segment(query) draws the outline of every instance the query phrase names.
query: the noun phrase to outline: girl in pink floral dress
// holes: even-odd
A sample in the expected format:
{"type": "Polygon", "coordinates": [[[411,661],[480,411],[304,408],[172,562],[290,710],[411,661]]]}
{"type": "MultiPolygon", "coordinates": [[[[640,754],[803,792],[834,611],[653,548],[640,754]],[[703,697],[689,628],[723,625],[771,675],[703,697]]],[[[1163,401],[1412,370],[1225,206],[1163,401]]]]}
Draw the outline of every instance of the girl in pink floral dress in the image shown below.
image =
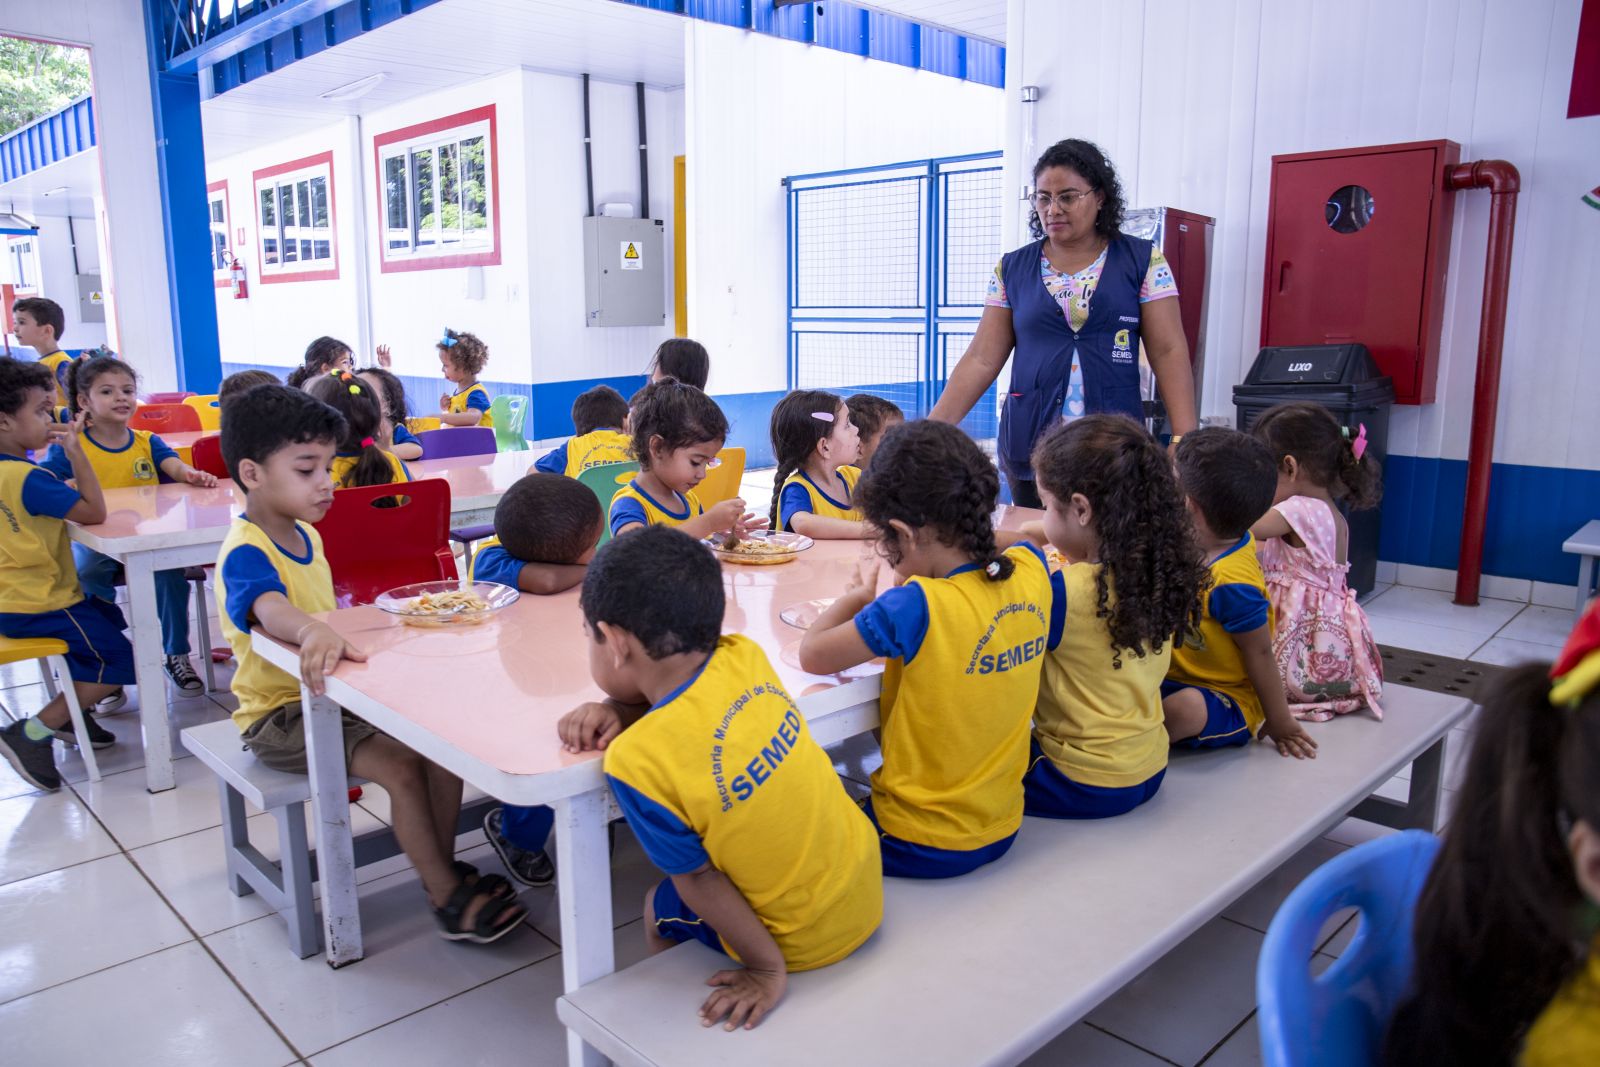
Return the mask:
{"type": "Polygon", "coordinates": [[[1321,721],[1365,707],[1381,719],[1382,660],[1364,614],[1347,582],[1348,527],[1335,502],[1359,509],[1375,506],[1381,491],[1376,461],[1366,456],[1365,426],[1350,434],[1327,409],[1308,401],[1275,405],[1259,417],[1252,432],[1269,446],[1278,464],[1279,481],[1273,508],[1252,527],[1275,618],[1273,649],[1292,711],[1298,718],[1321,721]]]}

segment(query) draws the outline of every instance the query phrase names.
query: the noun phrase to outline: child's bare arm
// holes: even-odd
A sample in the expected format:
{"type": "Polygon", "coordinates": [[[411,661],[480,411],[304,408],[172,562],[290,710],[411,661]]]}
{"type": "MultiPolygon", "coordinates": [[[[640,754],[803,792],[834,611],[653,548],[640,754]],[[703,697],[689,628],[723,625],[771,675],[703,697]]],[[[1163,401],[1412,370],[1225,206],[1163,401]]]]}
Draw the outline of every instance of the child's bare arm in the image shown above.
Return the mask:
{"type": "Polygon", "coordinates": [[[570,564],[566,565],[531,562],[523,564],[518,573],[517,585],[521,591],[539,595],[550,595],[566,591],[581,584],[587,573],[587,566],[583,564],[570,564]]]}
{"type": "Polygon", "coordinates": [[[786,989],[787,969],[781,952],[770,932],[739,891],[723,873],[708,864],[693,873],[671,876],[680,898],[721,935],[745,966],[718,971],[706,981],[715,989],[701,1007],[702,1026],[712,1026],[726,1018],[724,1030],[752,1029],[777,1006],[786,989]]]}
{"type": "Polygon", "coordinates": [[[995,537],[997,547],[1003,551],[1025,541],[1042,548],[1049,543],[1045,533],[1043,523],[1039,521],[1029,521],[1016,530],[996,528],[995,537]]]}
{"type": "Polygon", "coordinates": [[[790,517],[789,524],[794,532],[819,540],[864,540],[874,537],[872,529],[866,522],[818,515],[811,512],[799,512],[790,517]]]}
{"type": "Polygon", "coordinates": [[[389,451],[402,461],[413,461],[423,457],[423,449],[421,445],[415,442],[391,443],[389,451]]]}
{"type": "Polygon", "coordinates": [[[801,643],[799,656],[802,669],[812,674],[832,674],[874,659],[876,655],[868,645],[855,624],[855,616],[874,600],[875,593],[876,565],[858,565],[856,572],[845,592],[828,607],[806,633],[801,643]]]}
{"type": "Polygon", "coordinates": [[[333,670],[342,658],[364,663],[366,655],[348,643],[326,623],[315,619],[292,604],[284,594],[276,591],[264,593],[256,599],[250,610],[265,631],[277,640],[300,645],[300,662],[301,680],[315,696],[325,693],[325,675],[333,670]]]}
{"type": "Polygon", "coordinates": [[[766,519],[748,512],[745,501],[740,498],[733,498],[708,507],[703,513],[682,523],[679,528],[686,534],[698,540],[714,534],[731,530],[742,536],[751,530],[765,527],[766,519]]]}
{"type": "Polygon", "coordinates": [[[462,412],[453,412],[446,410],[441,410],[439,417],[441,424],[446,426],[465,427],[477,426],[480,422],[483,415],[482,411],[470,408],[462,412]]]}
{"type": "Polygon", "coordinates": [[[1251,526],[1251,532],[1258,541],[1285,537],[1293,532],[1291,525],[1281,512],[1274,508],[1268,510],[1264,516],[1251,526]]]}
{"type": "Polygon", "coordinates": [[[160,471],[174,482],[203,487],[215,487],[219,480],[213,475],[190,466],[177,457],[169,457],[160,464],[160,471]]]}
{"type": "Polygon", "coordinates": [[[1264,625],[1253,630],[1233,634],[1248,677],[1262,703],[1266,719],[1261,734],[1273,740],[1281,754],[1299,759],[1316,757],[1317,743],[1289,711],[1283,683],[1272,652],[1270,627],[1264,625]]]}

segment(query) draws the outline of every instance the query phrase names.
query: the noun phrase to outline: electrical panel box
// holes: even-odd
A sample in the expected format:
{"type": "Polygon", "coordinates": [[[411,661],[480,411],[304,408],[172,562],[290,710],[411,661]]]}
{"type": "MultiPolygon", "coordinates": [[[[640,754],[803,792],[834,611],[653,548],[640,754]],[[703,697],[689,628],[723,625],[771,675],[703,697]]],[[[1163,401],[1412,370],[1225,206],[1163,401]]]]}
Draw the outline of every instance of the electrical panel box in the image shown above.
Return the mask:
{"type": "Polygon", "coordinates": [[[661,326],[666,322],[664,224],[659,220],[606,217],[584,217],[586,326],[596,327],[635,326],[661,326]]]}
{"type": "Polygon", "coordinates": [[[1460,145],[1444,140],[1273,156],[1261,339],[1262,347],[1357,343],[1366,345],[1383,373],[1393,379],[1398,404],[1431,404],[1435,396],[1454,197],[1444,188],[1448,170],[1460,161],[1460,145]]]}

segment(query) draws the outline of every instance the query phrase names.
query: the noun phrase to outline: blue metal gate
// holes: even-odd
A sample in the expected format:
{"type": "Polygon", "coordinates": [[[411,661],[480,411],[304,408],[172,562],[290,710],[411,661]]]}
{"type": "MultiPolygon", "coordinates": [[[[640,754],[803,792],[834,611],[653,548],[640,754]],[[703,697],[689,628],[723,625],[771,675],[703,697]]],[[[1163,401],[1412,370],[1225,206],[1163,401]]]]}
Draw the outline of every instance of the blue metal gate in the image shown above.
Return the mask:
{"type": "MultiPolygon", "coordinates": [[[[940,395],[949,372],[965,352],[981,316],[989,278],[1000,255],[1002,197],[1000,152],[788,177],[788,388],[820,388],[840,393],[871,392],[896,402],[911,418],[927,414],[940,395]]],[[[990,450],[997,431],[997,395],[993,386],[962,426],[990,450]]]]}

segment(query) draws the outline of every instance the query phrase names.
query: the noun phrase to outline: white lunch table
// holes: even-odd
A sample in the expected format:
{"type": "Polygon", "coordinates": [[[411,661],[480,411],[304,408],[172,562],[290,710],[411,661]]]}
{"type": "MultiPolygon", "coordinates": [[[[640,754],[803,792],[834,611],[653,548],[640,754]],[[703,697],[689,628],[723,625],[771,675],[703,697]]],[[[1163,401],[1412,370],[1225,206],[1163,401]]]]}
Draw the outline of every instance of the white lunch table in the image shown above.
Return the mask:
{"type": "MultiPolygon", "coordinates": [[[[129,600],[129,627],[134,652],[148,790],[155,793],[174,787],[168,702],[155,597],[154,572],[168,569],[212,564],[234,516],[243,511],[243,499],[232,482],[226,479],[211,489],[176,484],[110,489],[105,491],[108,514],[104,522],[87,527],[68,523],[71,539],[124,564],[129,600]]],[[[451,487],[453,525],[492,521],[494,507],[507,488],[531,469],[536,456],[526,451],[408,463],[413,478],[443,478],[451,487]]]]}

